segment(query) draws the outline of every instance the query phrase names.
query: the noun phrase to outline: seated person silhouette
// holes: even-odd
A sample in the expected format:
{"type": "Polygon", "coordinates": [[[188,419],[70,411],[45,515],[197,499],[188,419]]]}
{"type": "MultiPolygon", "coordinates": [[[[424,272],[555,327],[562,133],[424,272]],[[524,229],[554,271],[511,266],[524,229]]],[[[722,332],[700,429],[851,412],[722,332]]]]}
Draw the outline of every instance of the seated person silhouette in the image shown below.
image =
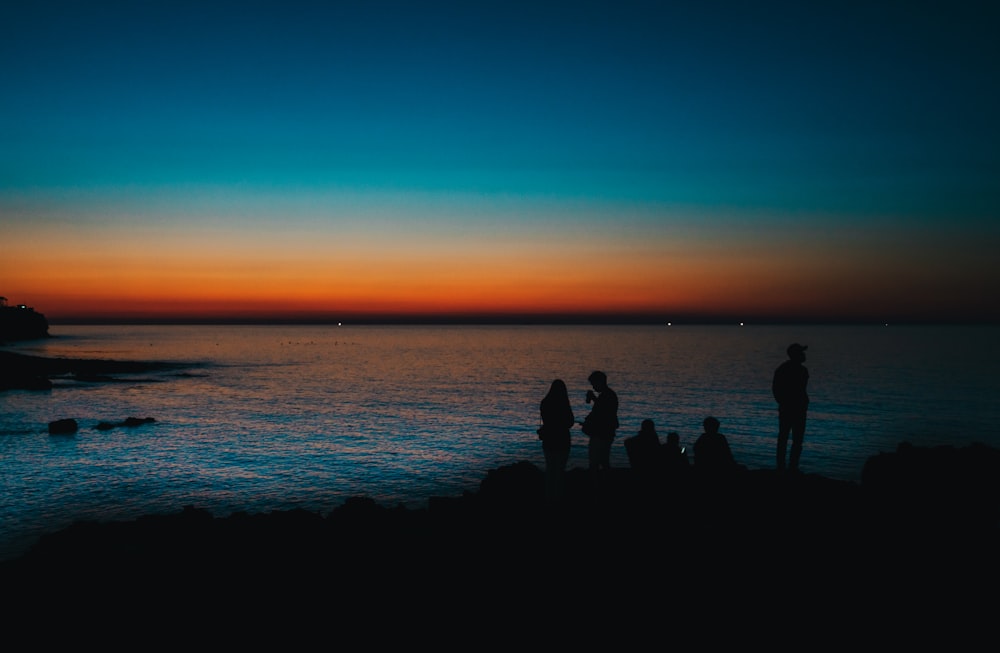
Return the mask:
{"type": "Polygon", "coordinates": [[[690,468],[690,462],[685,448],[681,447],[679,433],[672,431],[667,434],[666,442],[661,447],[661,452],[662,466],[665,472],[669,474],[680,474],[687,473],[690,468]]]}
{"type": "Polygon", "coordinates": [[[697,438],[694,447],[694,467],[700,477],[711,477],[728,476],[737,470],[737,465],[726,437],[719,431],[720,423],[715,417],[709,416],[703,420],[704,433],[697,438]]]}
{"type": "Polygon", "coordinates": [[[636,435],[624,439],[624,443],[631,468],[638,472],[651,473],[659,470],[662,460],[660,448],[661,444],[656,430],[654,421],[646,418],[641,424],[640,429],[636,435]]]}

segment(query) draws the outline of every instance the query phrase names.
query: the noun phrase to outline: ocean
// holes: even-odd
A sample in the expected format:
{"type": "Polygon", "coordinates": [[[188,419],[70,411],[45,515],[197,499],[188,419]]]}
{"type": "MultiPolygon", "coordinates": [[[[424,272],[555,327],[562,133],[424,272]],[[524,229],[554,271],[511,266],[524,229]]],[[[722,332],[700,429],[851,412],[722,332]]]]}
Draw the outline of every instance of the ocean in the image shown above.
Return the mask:
{"type": "MultiPolygon", "coordinates": [[[[21,555],[39,536],[81,520],[125,520],[148,514],[173,514],[190,504],[219,516],[300,508],[326,514],[352,496],[368,496],[387,506],[425,507],[431,496],[457,496],[475,490],[490,469],[524,460],[545,466],[536,430],[539,402],[555,377],[566,381],[578,420],[586,414],[587,376],[602,369],[620,399],[620,432],[612,450],[612,465],[628,466],[622,439],[637,432],[643,419],[653,419],[662,440],[672,430],[690,450],[707,415],[717,417],[738,461],[752,469],[774,467],[777,413],[770,391],[771,376],[792,341],[807,345],[811,403],[801,471],[858,483],[866,459],[906,441],[919,446],[985,444],[1000,448],[1000,351],[997,326],[845,326],[665,325],[636,326],[120,325],[56,325],[49,339],[5,344],[4,349],[32,355],[173,362],[176,369],[116,377],[114,383],[57,379],[52,390],[0,392],[0,560],[21,555]],[[73,435],[48,435],[49,421],[76,418],[80,429],[73,435]],[[142,426],[97,430],[99,422],[119,423],[129,417],[154,418],[142,426]]],[[[586,438],[576,429],[569,467],[586,467],[586,438]]]]}

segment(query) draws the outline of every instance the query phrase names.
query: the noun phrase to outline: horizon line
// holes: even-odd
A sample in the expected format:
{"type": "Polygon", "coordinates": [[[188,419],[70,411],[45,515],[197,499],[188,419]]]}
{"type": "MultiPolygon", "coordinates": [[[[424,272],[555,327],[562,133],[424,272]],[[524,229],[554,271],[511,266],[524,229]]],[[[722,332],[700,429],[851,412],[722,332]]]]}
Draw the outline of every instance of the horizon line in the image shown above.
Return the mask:
{"type": "Polygon", "coordinates": [[[70,325],[196,325],[241,325],[394,326],[474,325],[519,326],[711,326],[720,325],[743,326],[795,326],[800,325],[861,326],[918,325],[991,326],[1000,325],[1000,319],[936,319],[912,317],[881,319],[846,317],[780,317],[752,318],[694,316],[673,318],[634,316],[493,316],[395,316],[370,316],[340,319],[299,317],[206,317],[190,316],[168,317],[93,317],[71,316],[64,318],[48,319],[49,326],[70,325]]]}

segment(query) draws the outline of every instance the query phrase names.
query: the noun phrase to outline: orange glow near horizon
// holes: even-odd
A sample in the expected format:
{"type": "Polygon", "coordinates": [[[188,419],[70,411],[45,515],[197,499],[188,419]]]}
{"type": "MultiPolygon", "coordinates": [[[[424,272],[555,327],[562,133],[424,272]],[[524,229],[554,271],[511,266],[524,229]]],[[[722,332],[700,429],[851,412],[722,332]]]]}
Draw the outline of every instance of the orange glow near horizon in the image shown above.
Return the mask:
{"type": "Polygon", "coordinates": [[[900,242],[899,234],[867,227],[865,248],[846,238],[814,239],[787,220],[765,234],[750,220],[728,220],[710,216],[664,216],[659,222],[611,212],[583,216],[578,226],[558,211],[548,220],[509,222],[439,220],[421,228],[421,212],[398,219],[329,225],[322,221],[241,225],[216,220],[144,223],[121,218],[59,223],[23,219],[7,230],[0,270],[1,292],[12,303],[26,303],[51,320],[305,319],[337,321],[364,318],[512,316],[637,315],[675,319],[677,315],[787,316],[878,316],[885,312],[933,314],[972,305],[992,290],[992,251],[966,248],[949,252],[945,238],[924,235],[894,253],[887,245],[900,242]],[[949,267],[943,258],[963,264],[949,267]]]}
{"type": "Polygon", "coordinates": [[[664,265],[652,260],[623,260],[611,270],[572,266],[569,255],[542,259],[531,257],[513,264],[502,256],[486,254],[433,264],[425,260],[343,260],[337,263],[315,260],[277,265],[273,260],[258,264],[214,259],[210,265],[195,266],[191,262],[139,260],[94,266],[93,261],[38,261],[22,271],[20,283],[6,292],[12,302],[28,303],[54,321],[65,318],[110,319],[167,319],[185,317],[250,319],[276,317],[350,319],[354,316],[392,316],[612,314],[714,314],[724,310],[740,314],[780,314],[794,307],[801,312],[822,314],[824,299],[837,292],[850,301],[852,280],[832,281],[824,289],[815,282],[790,281],[784,266],[745,268],[738,262],[705,266],[693,260],[664,265]],[[71,276],[54,272],[71,268],[79,271],[71,276]]]}
{"type": "Polygon", "coordinates": [[[92,253],[85,248],[57,251],[50,248],[47,257],[24,257],[17,285],[4,291],[15,301],[27,301],[54,320],[62,316],[85,317],[169,318],[173,316],[247,317],[280,315],[327,316],[369,314],[404,315],[614,313],[660,313],[675,310],[698,311],[720,301],[726,293],[723,270],[706,271],[695,260],[664,264],[655,257],[623,256],[593,267],[578,264],[586,256],[568,252],[545,253],[521,246],[515,256],[505,249],[450,251],[378,251],[366,254],[347,252],[328,257],[294,257],[283,251],[209,254],[189,251],[172,254],[137,247],[134,254],[111,252],[92,253]]]}

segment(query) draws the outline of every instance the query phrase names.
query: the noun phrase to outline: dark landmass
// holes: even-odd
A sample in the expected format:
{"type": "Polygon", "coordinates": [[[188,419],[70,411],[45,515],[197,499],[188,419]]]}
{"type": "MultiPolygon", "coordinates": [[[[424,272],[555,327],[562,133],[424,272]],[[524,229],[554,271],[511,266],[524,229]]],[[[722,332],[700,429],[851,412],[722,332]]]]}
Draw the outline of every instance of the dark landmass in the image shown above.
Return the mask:
{"type": "MultiPolygon", "coordinates": [[[[76,381],[109,383],[120,380],[116,375],[131,375],[179,368],[181,366],[173,363],[149,361],[123,361],[103,359],[74,359],[58,357],[44,357],[28,355],[7,351],[0,351],[0,391],[17,389],[28,390],[47,390],[53,387],[52,381],[56,379],[67,379],[76,381]]],[[[135,378],[129,377],[129,382],[136,382],[135,378]]]]}
{"type": "Polygon", "coordinates": [[[18,341],[44,338],[49,337],[49,323],[43,314],[36,312],[33,308],[22,305],[8,306],[6,298],[0,297],[0,343],[7,341],[18,341]]]}
{"type": "MultiPolygon", "coordinates": [[[[860,485],[811,474],[783,474],[770,470],[742,470],[727,478],[645,476],[623,468],[596,476],[583,469],[569,470],[566,500],[556,508],[544,502],[544,471],[525,460],[489,471],[477,490],[458,497],[432,497],[424,509],[383,506],[366,497],[354,497],[325,515],[297,510],[216,517],[192,504],[171,515],[149,516],[126,522],[81,522],[45,536],[23,557],[0,565],[3,586],[58,594],[74,588],[99,588],[121,600],[145,602],[182,591],[185,601],[251,601],[275,610],[336,605],[332,620],[346,630],[361,627],[355,619],[368,617],[387,628],[398,617],[491,619],[546,614],[579,620],[575,628],[587,629],[588,619],[616,617],[617,628],[655,630],[680,617],[690,626],[715,616],[751,622],[768,633],[789,619],[832,630],[807,636],[828,642],[861,628],[891,629],[893,641],[918,637],[941,619],[960,609],[963,623],[948,622],[952,640],[994,623],[996,581],[1000,580],[1000,451],[986,446],[917,448],[904,443],[894,452],[878,454],[867,461],[860,485]]],[[[705,637],[738,636],[725,630],[705,637]]]]}

